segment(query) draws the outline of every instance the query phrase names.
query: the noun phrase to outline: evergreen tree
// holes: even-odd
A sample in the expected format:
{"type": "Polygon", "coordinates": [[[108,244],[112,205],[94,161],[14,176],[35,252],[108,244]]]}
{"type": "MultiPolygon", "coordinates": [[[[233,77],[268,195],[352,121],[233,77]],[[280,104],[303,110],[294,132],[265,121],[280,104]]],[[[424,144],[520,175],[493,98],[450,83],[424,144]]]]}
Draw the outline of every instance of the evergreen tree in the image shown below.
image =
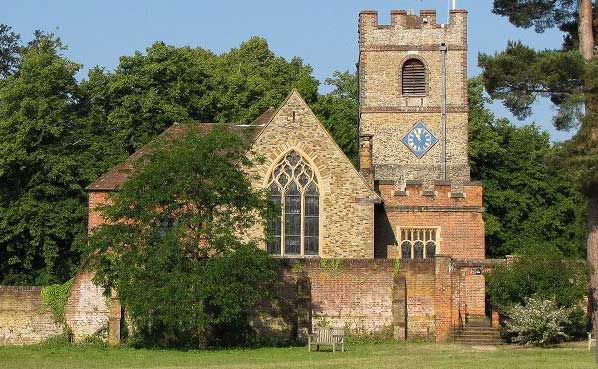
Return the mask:
{"type": "Polygon", "coordinates": [[[585,255],[584,239],[584,207],[578,206],[584,200],[569,179],[552,166],[546,164],[546,158],[554,153],[555,148],[550,142],[548,133],[542,131],[535,125],[516,127],[506,119],[496,119],[484,105],[487,100],[483,96],[483,86],[479,79],[471,79],[469,89],[470,114],[469,119],[469,152],[472,178],[484,182],[484,197],[487,256],[492,257],[499,257],[520,252],[524,248],[556,249],[568,257],[580,257],[585,255]]]}

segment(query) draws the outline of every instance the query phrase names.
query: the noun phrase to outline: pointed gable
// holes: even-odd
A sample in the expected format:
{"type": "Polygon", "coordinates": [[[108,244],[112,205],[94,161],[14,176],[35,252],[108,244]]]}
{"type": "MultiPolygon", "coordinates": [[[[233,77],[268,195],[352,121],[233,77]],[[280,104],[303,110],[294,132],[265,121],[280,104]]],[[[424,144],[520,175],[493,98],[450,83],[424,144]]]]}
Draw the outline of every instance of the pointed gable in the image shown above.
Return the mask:
{"type": "Polygon", "coordinates": [[[254,154],[266,159],[263,163],[251,169],[251,175],[259,176],[255,183],[256,187],[267,188],[273,168],[291,151],[298,152],[315,171],[321,191],[321,218],[323,223],[321,227],[321,257],[368,258],[373,257],[373,205],[381,201],[377,193],[372,189],[346,156],[297,91],[293,90],[267,123],[258,136],[253,146],[254,154]]]}
{"type": "MultiPolygon", "coordinates": [[[[381,199],[368,184],[366,180],[353,165],[351,162],[296,89],[293,90],[277,110],[273,114],[271,108],[266,112],[271,114],[270,120],[266,122],[265,126],[258,136],[254,146],[262,146],[266,140],[273,144],[271,135],[284,132],[285,143],[282,147],[291,148],[291,147],[311,149],[312,160],[316,161],[325,166],[335,165],[349,172],[347,176],[351,178],[351,182],[361,182],[360,189],[354,188],[358,193],[363,194],[372,201],[380,203],[381,199]],[[327,148],[322,152],[318,153],[318,147],[327,148]],[[334,158],[334,163],[321,161],[334,158]]],[[[289,150],[282,149],[279,154],[289,150]]]]}

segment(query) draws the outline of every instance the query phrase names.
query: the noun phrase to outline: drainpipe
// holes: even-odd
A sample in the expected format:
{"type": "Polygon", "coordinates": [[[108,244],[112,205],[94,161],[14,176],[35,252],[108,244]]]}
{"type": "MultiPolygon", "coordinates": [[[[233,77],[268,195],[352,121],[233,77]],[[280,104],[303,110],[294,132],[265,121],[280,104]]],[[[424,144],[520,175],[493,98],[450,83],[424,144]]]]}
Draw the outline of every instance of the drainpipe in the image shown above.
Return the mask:
{"type": "Polygon", "coordinates": [[[441,43],[439,50],[442,54],[441,63],[441,118],[442,144],[441,157],[442,165],[442,177],[444,181],[448,180],[447,155],[447,53],[448,49],[445,43],[441,43]]]}

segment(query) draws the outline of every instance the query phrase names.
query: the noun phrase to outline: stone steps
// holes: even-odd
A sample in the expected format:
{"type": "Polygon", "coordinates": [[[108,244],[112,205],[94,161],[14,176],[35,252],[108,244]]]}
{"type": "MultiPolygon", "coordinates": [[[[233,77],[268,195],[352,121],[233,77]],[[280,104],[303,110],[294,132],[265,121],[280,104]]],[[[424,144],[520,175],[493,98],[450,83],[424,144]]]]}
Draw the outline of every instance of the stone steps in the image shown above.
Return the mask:
{"type": "Polygon", "coordinates": [[[455,343],[466,345],[496,345],[502,343],[500,335],[499,329],[491,326],[489,321],[481,320],[477,320],[475,321],[471,321],[466,324],[461,332],[455,332],[454,339],[455,343]]]}

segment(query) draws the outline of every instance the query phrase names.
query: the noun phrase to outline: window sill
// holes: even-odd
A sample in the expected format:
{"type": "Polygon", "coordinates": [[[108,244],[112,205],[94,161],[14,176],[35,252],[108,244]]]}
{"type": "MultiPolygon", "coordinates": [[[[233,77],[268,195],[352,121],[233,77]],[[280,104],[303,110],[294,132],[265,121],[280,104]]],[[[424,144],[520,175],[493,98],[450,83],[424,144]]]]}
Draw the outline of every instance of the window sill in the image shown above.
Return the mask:
{"type": "Polygon", "coordinates": [[[318,255],[274,255],[270,254],[271,257],[278,259],[317,259],[322,258],[318,255]]]}

